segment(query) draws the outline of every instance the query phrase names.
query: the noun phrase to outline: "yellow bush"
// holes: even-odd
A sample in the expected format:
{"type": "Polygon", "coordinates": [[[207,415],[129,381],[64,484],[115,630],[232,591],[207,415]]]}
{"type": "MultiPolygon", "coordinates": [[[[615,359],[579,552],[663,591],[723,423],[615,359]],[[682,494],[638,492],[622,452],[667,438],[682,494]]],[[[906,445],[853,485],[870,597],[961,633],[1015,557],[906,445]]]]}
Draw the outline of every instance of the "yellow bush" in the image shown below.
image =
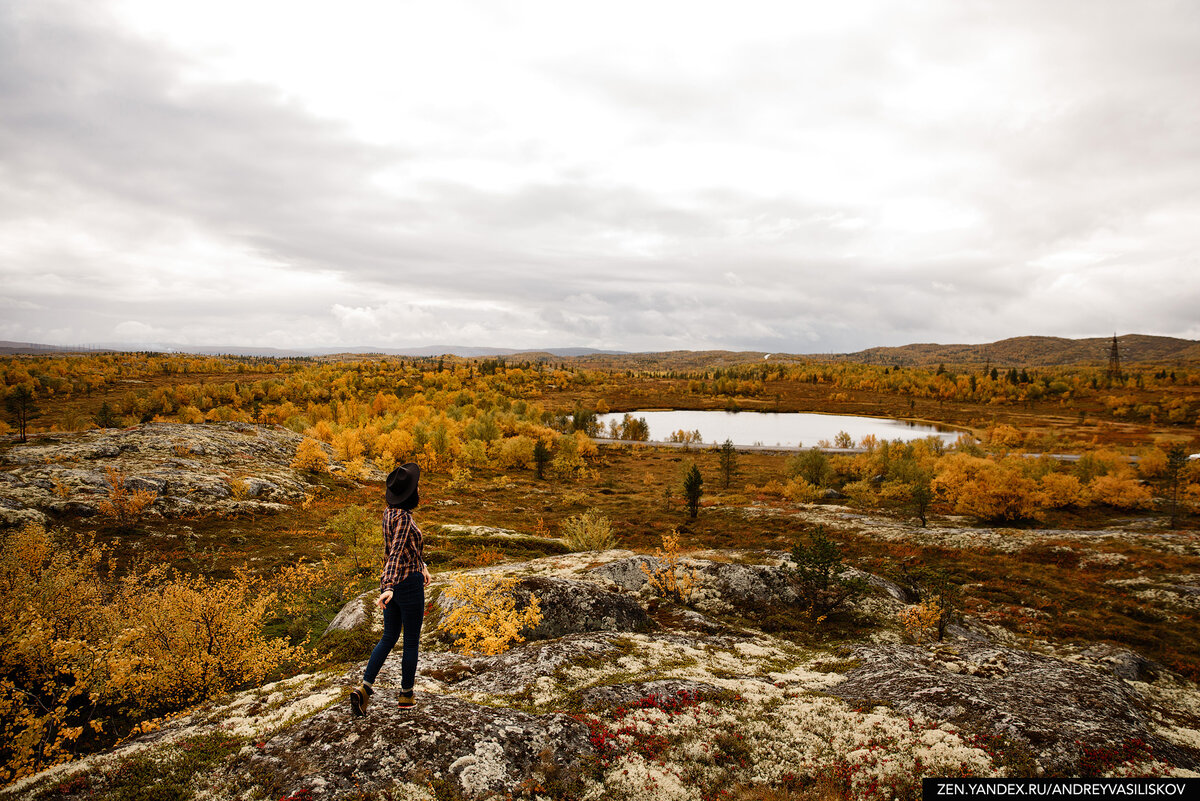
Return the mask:
{"type": "MultiPolygon", "coordinates": [[[[332,436],[332,442],[335,458],[344,461],[351,461],[363,457],[367,450],[357,429],[346,429],[332,436]]],[[[320,425],[325,422],[321,421],[320,425]]]]}
{"type": "Polygon", "coordinates": [[[1041,491],[1045,505],[1050,508],[1062,508],[1080,505],[1085,501],[1083,484],[1075,475],[1059,473],[1049,473],[1041,478],[1041,491]]]}
{"type": "Polygon", "coordinates": [[[820,498],[822,494],[822,490],[801,477],[797,476],[788,482],[783,489],[783,494],[790,500],[797,503],[806,503],[811,502],[820,498]]]}
{"type": "Polygon", "coordinates": [[[0,784],[5,784],[72,758],[74,745],[98,704],[90,694],[103,687],[104,650],[109,633],[100,584],[95,577],[108,553],[87,537],[69,543],[55,542],[43,526],[31,524],[9,534],[0,545],[0,677],[0,784]]]}
{"type": "Polygon", "coordinates": [[[961,453],[954,453],[940,460],[937,473],[931,483],[933,490],[950,504],[955,513],[971,515],[984,520],[1009,520],[1035,517],[1040,510],[1042,499],[1036,483],[1022,474],[1021,465],[1010,460],[1002,463],[961,453]]]}
{"type": "Polygon", "coordinates": [[[104,471],[110,486],[107,498],[99,502],[98,507],[100,514],[113,520],[122,528],[131,528],[137,525],[144,513],[156,501],[157,494],[149,490],[130,491],[126,485],[126,476],[116,467],[110,467],[104,471]]]}
{"type": "Polygon", "coordinates": [[[852,482],[845,485],[842,491],[850,498],[858,504],[864,506],[872,506],[877,499],[878,495],[875,485],[869,480],[864,479],[852,482]]]}
{"type": "Polygon", "coordinates": [[[906,635],[918,644],[936,638],[937,626],[942,613],[941,608],[936,599],[932,599],[907,607],[898,613],[899,620],[904,628],[906,635]]]}
{"type": "Polygon", "coordinates": [[[291,463],[291,468],[312,472],[327,472],[329,464],[329,458],[319,442],[311,438],[306,438],[299,444],[295,457],[291,463]]]}
{"type": "Polygon", "coordinates": [[[787,496],[787,487],[776,479],[771,479],[760,486],[756,486],[752,484],[747,485],[746,492],[766,497],[783,498],[787,496]]]}
{"type": "Polygon", "coordinates": [[[1160,448],[1154,447],[1145,450],[1139,455],[1138,472],[1141,477],[1148,479],[1158,478],[1166,474],[1168,467],[1168,458],[1166,452],[1160,448]]]}
{"type": "Polygon", "coordinates": [[[298,659],[302,654],[282,640],[266,640],[261,629],[276,600],[274,594],[262,591],[259,581],[240,571],[231,581],[169,574],[161,567],[125,578],[110,609],[114,628],[123,629],[122,647],[110,660],[111,689],[120,699],[157,712],[178,709],[240,687],[258,683],[285,660],[298,659]]]}
{"type": "Polygon", "coordinates": [[[190,405],[186,405],[179,408],[175,418],[181,423],[192,424],[199,424],[204,422],[205,418],[203,413],[195,407],[190,405]]]}
{"type": "Polygon", "coordinates": [[[363,457],[360,456],[346,463],[343,474],[348,479],[356,481],[362,481],[371,477],[372,473],[367,463],[363,457]]]}
{"type": "Polygon", "coordinates": [[[574,551],[603,551],[616,547],[617,539],[612,529],[610,520],[592,510],[568,519],[561,524],[562,535],[569,548],[574,551]]]}
{"type": "Polygon", "coordinates": [[[477,439],[467,441],[463,447],[459,458],[463,464],[473,467],[482,468],[487,467],[489,463],[488,449],[486,441],[477,439]]]}
{"type": "Polygon", "coordinates": [[[662,546],[656,549],[657,564],[653,567],[643,563],[639,566],[647,578],[651,589],[661,596],[685,603],[689,600],[695,584],[695,569],[685,570],[679,564],[680,549],[678,532],[673,530],[668,534],[662,535],[662,546]]]}
{"type": "Polygon", "coordinates": [[[530,467],[534,461],[535,440],[529,436],[520,435],[515,437],[504,439],[500,444],[496,460],[499,467],[524,469],[530,467]]]}
{"type": "Polygon", "coordinates": [[[318,420],[312,427],[304,432],[306,436],[316,439],[329,444],[332,444],[334,437],[333,431],[330,423],[326,420],[318,420]]]}
{"type": "Polygon", "coordinates": [[[1193,511],[1200,512],[1200,484],[1192,483],[1183,490],[1182,495],[1185,504],[1193,511]]]}
{"type": "Polygon", "coordinates": [[[1023,436],[1017,428],[1007,424],[999,424],[988,429],[986,433],[986,440],[989,445],[998,448],[1019,448],[1023,443],[1023,436]]]}
{"type": "Polygon", "coordinates": [[[512,593],[518,579],[497,574],[480,575],[467,573],[456,576],[441,595],[452,603],[452,607],[442,620],[439,627],[457,638],[453,644],[468,655],[478,651],[488,655],[501,653],[509,649],[513,643],[525,641],[520,631],[536,626],[542,619],[539,600],[536,595],[531,595],[529,605],[519,612],[515,611],[515,600],[512,593]]]}
{"type": "Polygon", "coordinates": [[[301,652],[280,640],[266,640],[261,629],[277,599],[260,582],[243,573],[225,581],[168,574],[164,566],[112,583],[108,552],[86,536],[59,542],[41,526],[32,525],[8,534],[0,544],[0,719],[0,783],[10,782],[76,756],[78,739],[88,730],[113,739],[130,731],[116,731],[118,725],[172,711],[261,680],[284,660],[300,660],[301,652]]]}
{"type": "Polygon", "coordinates": [[[228,480],[228,484],[231,494],[235,500],[241,501],[247,499],[249,496],[250,485],[244,478],[236,477],[228,480]]]}
{"type": "Polygon", "coordinates": [[[1096,476],[1110,475],[1118,477],[1125,477],[1133,475],[1133,470],[1127,457],[1119,452],[1111,449],[1101,449],[1083,454],[1076,463],[1074,470],[1076,474],[1085,484],[1090,482],[1096,476]]]}
{"type": "Polygon", "coordinates": [[[1088,486],[1088,496],[1095,502],[1121,509],[1148,509],[1153,503],[1152,491],[1133,478],[1104,475],[1095,477],[1088,486]]]}

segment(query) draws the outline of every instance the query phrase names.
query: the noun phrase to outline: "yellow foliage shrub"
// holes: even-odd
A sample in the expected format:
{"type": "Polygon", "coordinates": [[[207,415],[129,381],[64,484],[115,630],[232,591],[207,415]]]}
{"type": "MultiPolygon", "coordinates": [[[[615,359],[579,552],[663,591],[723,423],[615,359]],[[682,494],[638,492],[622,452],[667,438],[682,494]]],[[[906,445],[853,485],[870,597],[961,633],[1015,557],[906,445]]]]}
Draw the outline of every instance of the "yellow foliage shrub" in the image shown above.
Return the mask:
{"type": "Polygon", "coordinates": [[[515,437],[508,438],[501,441],[496,459],[497,465],[502,468],[511,468],[524,469],[530,467],[534,461],[535,440],[529,436],[520,435],[515,437]]]}
{"type": "Polygon", "coordinates": [[[365,459],[361,456],[351,460],[345,464],[343,475],[350,480],[361,481],[371,478],[372,472],[365,459]]]}
{"type": "Polygon", "coordinates": [[[1074,472],[1086,485],[1096,476],[1110,475],[1118,477],[1127,477],[1133,475],[1133,470],[1127,457],[1119,452],[1109,449],[1102,449],[1083,454],[1075,464],[1074,472]]]}
{"type": "Polygon", "coordinates": [[[390,465],[401,464],[410,461],[416,452],[416,443],[411,433],[405,430],[397,429],[381,435],[376,439],[375,450],[379,458],[383,459],[385,463],[390,465]]]}
{"type": "Polygon", "coordinates": [[[334,437],[332,427],[328,420],[318,420],[312,427],[304,432],[306,436],[316,439],[328,444],[332,444],[334,437]]]}
{"type": "Polygon", "coordinates": [[[112,583],[107,551],[85,536],[61,542],[40,526],[30,525],[8,535],[0,543],[0,719],[0,783],[7,783],[73,757],[85,729],[115,739],[125,721],[156,716],[261,680],[284,660],[299,659],[300,653],[283,642],[264,639],[262,627],[276,598],[245,573],[227,581],[171,575],[162,567],[112,583]]]}
{"type": "Polygon", "coordinates": [[[205,421],[204,415],[196,406],[186,405],[179,408],[175,416],[180,423],[193,424],[199,424],[205,421]]]}
{"type": "Polygon", "coordinates": [[[842,490],[845,494],[858,504],[865,506],[869,506],[874,504],[878,495],[875,485],[869,480],[863,479],[846,484],[842,490]]]}
{"type": "Polygon", "coordinates": [[[104,471],[110,486],[107,498],[99,502],[98,507],[100,514],[113,520],[122,528],[131,528],[137,525],[144,513],[156,500],[157,494],[149,490],[130,490],[126,485],[126,477],[118,468],[111,467],[104,471]]]}
{"type": "Polygon", "coordinates": [[[780,498],[787,497],[787,487],[777,479],[771,479],[760,486],[748,485],[746,489],[748,493],[754,494],[765,497],[780,498]]]}
{"type": "Polygon", "coordinates": [[[933,490],[950,504],[955,513],[966,514],[985,520],[1010,520],[1036,517],[1041,508],[1042,498],[1036,483],[1023,474],[1020,465],[1012,461],[998,462],[961,453],[953,453],[938,462],[938,471],[931,483],[933,490]]]}
{"type": "Polygon", "coordinates": [[[250,485],[244,478],[236,477],[228,480],[228,485],[232,496],[235,500],[242,501],[249,497],[249,493],[250,485]]]}
{"type": "Polygon", "coordinates": [[[822,494],[822,490],[801,477],[797,476],[789,481],[783,489],[783,494],[790,500],[797,503],[806,503],[811,502],[820,498],[822,494]]]}
{"type": "Polygon", "coordinates": [[[618,542],[609,519],[592,511],[569,518],[561,524],[562,536],[569,548],[574,551],[602,551],[614,548],[618,542]]]}
{"type": "Polygon", "coordinates": [[[646,576],[652,590],[661,596],[685,603],[689,600],[695,585],[695,569],[686,570],[679,565],[680,548],[678,531],[673,530],[668,534],[662,535],[662,546],[656,549],[657,564],[652,567],[644,563],[639,566],[646,576]]]}
{"type": "Polygon", "coordinates": [[[986,433],[986,440],[989,445],[996,448],[1018,448],[1023,444],[1024,440],[1022,433],[1016,428],[1007,424],[999,424],[988,429],[986,433]]]}
{"type": "Polygon", "coordinates": [[[1045,506],[1056,509],[1080,505],[1086,501],[1082,483],[1075,475],[1060,473],[1049,473],[1041,478],[1041,490],[1045,506]]]}
{"type": "Polygon", "coordinates": [[[487,442],[483,440],[475,439],[465,443],[460,454],[459,458],[462,463],[469,466],[480,468],[487,467],[489,463],[488,449],[487,442]]]}
{"type": "Polygon", "coordinates": [[[517,582],[516,578],[496,574],[480,575],[468,573],[456,576],[442,594],[453,606],[442,619],[439,628],[456,637],[454,645],[468,655],[479,651],[489,656],[507,651],[513,643],[525,641],[520,631],[536,626],[542,619],[539,600],[536,595],[531,595],[529,603],[521,612],[516,611],[512,591],[517,582]]]}
{"type": "Polygon", "coordinates": [[[1141,477],[1148,479],[1158,478],[1166,474],[1168,467],[1168,458],[1166,452],[1157,447],[1147,449],[1139,455],[1138,472],[1141,477]]]}
{"type": "Polygon", "coordinates": [[[119,698],[155,711],[178,709],[246,685],[256,684],[284,661],[301,658],[301,652],[281,640],[266,640],[261,629],[277,599],[273,593],[263,592],[259,581],[240,571],[231,581],[167,574],[164,567],[123,580],[113,604],[114,626],[122,628],[122,649],[111,658],[112,689],[119,698]]]}
{"type": "Polygon", "coordinates": [[[459,490],[468,488],[473,483],[473,475],[471,470],[465,466],[453,468],[451,475],[451,479],[446,483],[446,490],[459,490]]]}
{"type": "Polygon", "coordinates": [[[904,629],[906,635],[918,644],[936,638],[937,628],[942,611],[938,603],[934,598],[908,607],[898,613],[898,618],[904,629]]]}
{"type": "Polygon", "coordinates": [[[329,458],[319,442],[311,438],[306,438],[299,444],[295,457],[291,463],[291,468],[312,472],[327,472],[329,464],[329,458]]]}
{"type": "Polygon", "coordinates": [[[1151,491],[1134,478],[1103,475],[1093,479],[1088,486],[1087,493],[1092,501],[1121,509],[1144,509],[1152,506],[1153,498],[1151,491]]]}
{"type": "MultiPolygon", "coordinates": [[[[366,448],[357,429],[346,429],[332,436],[332,442],[335,458],[342,461],[351,461],[363,457],[366,452],[366,448]]],[[[318,426],[322,425],[325,421],[321,421],[318,426]]]]}
{"type": "Polygon", "coordinates": [[[1182,495],[1184,502],[1191,510],[1200,512],[1200,484],[1192,483],[1183,490],[1182,495]]]}
{"type": "Polygon", "coordinates": [[[102,682],[103,638],[108,633],[99,583],[93,580],[107,553],[90,539],[81,538],[69,544],[54,542],[43,526],[32,524],[9,534],[0,545],[0,779],[2,785],[71,758],[74,741],[84,732],[82,726],[96,706],[88,695],[102,682]],[[98,636],[98,644],[88,643],[89,636],[98,636]]]}

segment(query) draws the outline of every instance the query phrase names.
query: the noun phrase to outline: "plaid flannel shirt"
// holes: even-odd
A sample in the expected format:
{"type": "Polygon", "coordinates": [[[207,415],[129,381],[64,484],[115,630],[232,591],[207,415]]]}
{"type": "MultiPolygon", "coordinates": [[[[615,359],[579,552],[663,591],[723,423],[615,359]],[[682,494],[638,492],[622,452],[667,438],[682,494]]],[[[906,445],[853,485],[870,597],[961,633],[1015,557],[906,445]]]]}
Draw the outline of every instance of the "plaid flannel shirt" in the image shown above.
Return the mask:
{"type": "Polygon", "coordinates": [[[385,552],[385,559],[381,582],[381,594],[423,568],[423,536],[409,510],[389,507],[383,512],[382,529],[385,552]]]}

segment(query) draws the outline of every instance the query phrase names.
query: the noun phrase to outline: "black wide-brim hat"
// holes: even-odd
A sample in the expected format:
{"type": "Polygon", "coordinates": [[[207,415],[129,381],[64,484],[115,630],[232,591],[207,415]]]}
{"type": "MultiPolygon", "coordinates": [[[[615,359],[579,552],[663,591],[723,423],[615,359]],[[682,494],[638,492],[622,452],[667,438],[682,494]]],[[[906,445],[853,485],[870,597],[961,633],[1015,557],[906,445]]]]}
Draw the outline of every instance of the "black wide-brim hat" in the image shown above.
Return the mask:
{"type": "Polygon", "coordinates": [[[394,469],[388,476],[386,481],[385,498],[388,506],[402,506],[416,494],[420,475],[420,467],[415,463],[406,463],[394,469]]]}

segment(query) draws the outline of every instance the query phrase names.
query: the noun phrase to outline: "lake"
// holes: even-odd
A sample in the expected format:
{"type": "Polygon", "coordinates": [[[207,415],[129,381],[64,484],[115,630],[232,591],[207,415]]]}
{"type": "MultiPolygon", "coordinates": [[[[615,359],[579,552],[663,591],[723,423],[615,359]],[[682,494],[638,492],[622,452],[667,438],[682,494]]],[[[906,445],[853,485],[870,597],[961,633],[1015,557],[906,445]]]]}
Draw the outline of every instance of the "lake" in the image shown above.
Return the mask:
{"type": "MultiPolygon", "coordinates": [[[[738,446],[754,446],[815,447],[821,439],[832,443],[840,431],[848,433],[856,446],[865,436],[873,435],[881,441],[922,439],[933,436],[952,444],[962,432],[945,427],[914,423],[894,419],[812,413],[791,413],[664,410],[630,412],[632,417],[646,419],[652,441],[667,441],[675,431],[699,431],[705,444],[719,444],[728,439],[738,446]]],[[[610,421],[621,421],[624,413],[610,413],[597,416],[606,436],[610,421]]]]}

